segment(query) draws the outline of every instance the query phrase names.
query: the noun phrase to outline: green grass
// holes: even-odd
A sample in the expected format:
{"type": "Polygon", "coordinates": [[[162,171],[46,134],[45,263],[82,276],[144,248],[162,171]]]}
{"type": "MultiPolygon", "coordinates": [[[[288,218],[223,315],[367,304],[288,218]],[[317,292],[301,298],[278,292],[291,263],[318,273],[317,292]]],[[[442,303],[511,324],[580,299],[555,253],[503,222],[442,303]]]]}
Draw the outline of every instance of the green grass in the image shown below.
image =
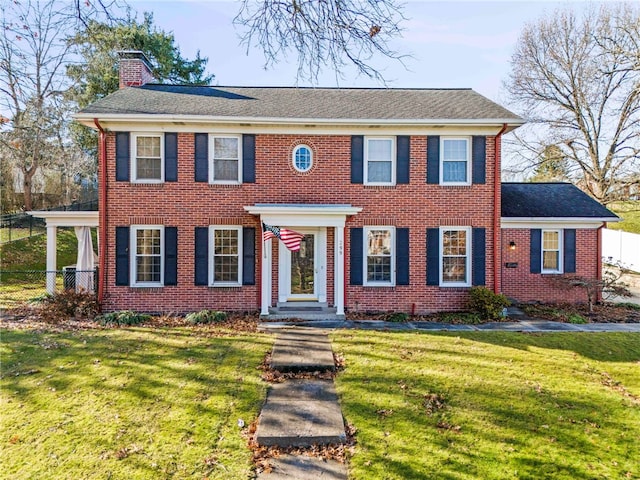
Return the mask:
{"type": "Polygon", "coordinates": [[[437,334],[350,332],[341,331],[331,334],[334,350],[344,355],[346,367],[336,380],[345,419],[357,427],[355,452],[350,460],[350,479],[561,479],[640,478],[640,334],[597,333],[527,334],[500,332],[446,333],[437,334]]]}
{"type": "Polygon", "coordinates": [[[41,228],[35,228],[31,230],[28,228],[0,228],[0,244],[25,238],[29,237],[30,234],[37,235],[45,233],[45,229],[41,228]]]}
{"type": "Polygon", "coordinates": [[[231,479],[252,478],[251,454],[236,422],[241,418],[248,424],[256,418],[265,395],[266,386],[259,378],[258,366],[271,345],[271,338],[258,334],[218,337],[206,336],[205,330],[132,328],[58,333],[36,333],[29,331],[3,331],[0,345],[2,357],[1,403],[2,407],[0,470],[3,478],[112,479],[202,478],[231,479]]]}
{"type": "MultiPolygon", "coordinates": [[[[0,257],[2,261],[0,269],[5,270],[25,271],[30,270],[46,270],[46,235],[39,235],[0,245],[0,257]]],[[[73,228],[59,228],[57,236],[57,264],[60,269],[64,266],[76,263],[77,255],[77,240],[73,228]]],[[[94,236],[94,249],[97,244],[94,236]]]]}
{"type": "Polygon", "coordinates": [[[640,201],[628,201],[624,202],[616,202],[608,205],[608,208],[624,220],[620,222],[610,223],[607,224],[607,228],[627,231],[640,234],[640,201]]]}

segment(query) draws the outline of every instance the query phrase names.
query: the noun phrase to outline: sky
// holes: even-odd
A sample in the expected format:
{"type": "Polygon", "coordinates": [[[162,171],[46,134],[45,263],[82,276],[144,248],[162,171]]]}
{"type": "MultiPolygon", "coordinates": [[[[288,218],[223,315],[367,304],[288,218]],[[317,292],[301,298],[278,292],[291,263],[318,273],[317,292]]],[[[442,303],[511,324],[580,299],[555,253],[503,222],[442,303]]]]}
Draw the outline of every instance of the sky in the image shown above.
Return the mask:
{"type": "MultiPolygon", "coordinates": [[[[373,64],[381,69],[389,87],[404,88],[470,88],[508,107],[502,83],[508,77],[510,59],[523,26],[559,8],[585,9],[591,5],[585,2],[521,1],[450,1],[446,2],[424,1],[410,1],[405,4],[405,20],[402,38],[395,40],[391,47],[403,54],[412,55],[405,62],[405,66],[391,60],[375,59],[373,64]]],[[[153,12],[155,24],[160,28],[173,34],[184,58],[193,58],[198,50],[209,59],[208,72],[215,74],[214,85],[223,86],[312,86],[308,83],[297,81],[295,58],[288,62],[284,58],[275,68],[264,70],[265,59],[260,50],[254,48],[249,51],[239,43],[240,30],[232,24],[238,9],[238,2],[207,0],[157,0],[151,1],[129,0],[130,5],[141,14],[145,11],[153,12]]],[[[384,87],[381,83],[347,70],[344,78],[337,80],[334,72],[322,71],[316,87],[384,87]]]]}

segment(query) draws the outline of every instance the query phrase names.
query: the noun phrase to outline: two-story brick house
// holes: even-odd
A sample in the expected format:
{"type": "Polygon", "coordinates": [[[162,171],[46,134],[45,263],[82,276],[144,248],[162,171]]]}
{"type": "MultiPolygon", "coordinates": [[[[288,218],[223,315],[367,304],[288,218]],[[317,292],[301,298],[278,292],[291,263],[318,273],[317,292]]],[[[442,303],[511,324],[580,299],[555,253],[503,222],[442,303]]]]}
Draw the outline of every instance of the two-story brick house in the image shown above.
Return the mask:
{"type": "MultiPolygon", "coordinates": [[[[77,113],[75,119],[100,131],[100,296],[106,310],[129,309],[144,311],[185,312],[208,308],[227,310],[257,310],[267,315],[272,307],[302,301],[333,308],[341,316],[346,310],[420,312],[462,309],[471,285],[484,285],[499,292],[512,289],[503,283],[523,268],[503,269],[503,242],[510,241],[502,230],[500,167],[501,135],[523,124],[523,119],[469,89],[367,89],[200,87],[153,84],[144,56],[129,52],[121,61],[121,89],[77,113]],[[305,235],[299,252],[290,252],[281,241],[262,240],[262,223],[298,231],[305,235]]],[[[603,211],[587,225],[596,244],[603,211]]]]}

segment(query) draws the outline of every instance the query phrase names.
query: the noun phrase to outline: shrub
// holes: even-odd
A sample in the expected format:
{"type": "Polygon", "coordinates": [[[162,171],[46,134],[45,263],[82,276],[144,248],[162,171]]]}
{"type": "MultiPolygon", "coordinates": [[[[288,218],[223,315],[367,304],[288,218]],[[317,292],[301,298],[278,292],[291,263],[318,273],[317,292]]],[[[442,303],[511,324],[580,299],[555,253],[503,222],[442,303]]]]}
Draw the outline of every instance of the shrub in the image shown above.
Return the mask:
{"type": "Polygon", "coordinates": [[[480,286],[475,286],[470,289],[470,298],[468,302],[468,307],[471,311],[479,314],[484,319],[499,319],[502,315],[503,309],[512,303],[502,294],[496,294],[488,288],[480,286]]]}
{"type": "Polygon", "coordinates": [[[46,295],[39,300],[40,312],[43,321],[55,324],[70,318],[81,318],[92,319],[99,313],[100,309],[95,294],[84,292],[77,292],[71,288],[62,292],[51,295],[46,295]]]}
{"type": "Polygon", "coordinates": [[[103,326],[131,326],[140,324],[148,321],[152,318],[151,315],[139,313],[131,311],[120,311],[118,312],[112,312],[101,315],[95,319],[96,321],[103,326]]]}
{"type": "Polygon", "coordinates": [[[588,323],[586,319],[580,315],[574,313],[569,316],[568,321],[569,323],[574,324],[584,324],[588,323]]]}
{"type": "Polygon", "coordinates": [[[201,310],[201,311],[189,313],[185,318],[186,321],[192,324],[205,324],[221,322],[227,320],[227,315],[225,312],[212,310],[201,310]]]}

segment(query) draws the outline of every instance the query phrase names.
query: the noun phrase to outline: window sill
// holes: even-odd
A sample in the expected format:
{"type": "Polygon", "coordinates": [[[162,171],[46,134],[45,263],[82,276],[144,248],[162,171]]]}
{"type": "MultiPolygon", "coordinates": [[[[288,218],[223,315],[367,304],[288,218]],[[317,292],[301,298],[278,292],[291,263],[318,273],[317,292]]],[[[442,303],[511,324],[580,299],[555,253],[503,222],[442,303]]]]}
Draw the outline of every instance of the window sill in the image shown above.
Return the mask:
{"type": "Polygon", "coordinates": [[[237,188],[241,187],[244,183],[223,183],[209,182],[209,187],[212,188],[237,188]]]}
{"type": "Polygon", "coordinates": [[[165,183],[164,181],[131,181],[130,184],[135,186],[148,187],[163,187],[165,183]]]}
{"type": "Polygon", "coordinates": [[[214,289],[220,291],[234,291],[241,290],[243,286],[239,284],[232,285],[226,284],[227,285],[222,285],[210,284],[207,288],[214,289]]]}
{"type": "Polygon", "coordinates": [[[165,287],[162,285],[157,285],[153,286],[143,285],[137,286],[139,285],[132,285],[129,287],[131,292],[132,291],[138,293],[159,293],[163,291],[165,287]]]}
{"type": "Polygon", "coordinates": [[[366,184],[365,182],[364,186],[365,188],[370,189],[380,190],[389,189],[393,189],[398,185],[396,184],[366,184]]]}

